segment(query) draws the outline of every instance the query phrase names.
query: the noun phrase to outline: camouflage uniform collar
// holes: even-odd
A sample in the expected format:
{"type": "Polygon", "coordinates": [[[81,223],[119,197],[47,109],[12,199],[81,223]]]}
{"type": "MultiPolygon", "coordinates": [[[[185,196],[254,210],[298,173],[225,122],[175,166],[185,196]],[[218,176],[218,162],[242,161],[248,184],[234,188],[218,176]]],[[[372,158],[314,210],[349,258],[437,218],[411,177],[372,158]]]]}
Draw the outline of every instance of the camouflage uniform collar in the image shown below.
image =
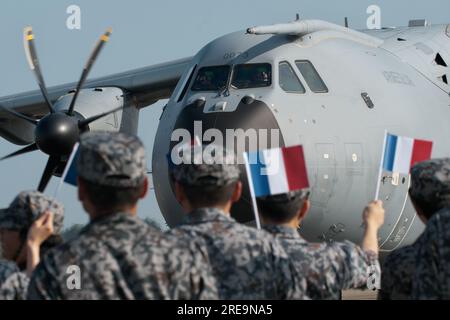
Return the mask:
{"type": "Polygon", "coordinates": [[[226,215],[223,211],[216,208],[200,208],[202,209],[197,209],[188,214],[184,222],[186,224],[194,224],[201,223],[218,221],[227,222],[235,222],[235,220],[228,215],[226,215]]]}
{"type": "Polygon", "coordinates": [[[124,212],[115,212],[117,213],[107,214],[103,215],[92,220],[90,222],[86,227],[85,229],[92,225],[105,224],[114,223],[125,218],[134,218],[130,213],[124,212]]]}
{"type": "Polygon", "coordinates": [[[298,231],[290,227],[283,226],[279,225],[267,225],[263,228],[274,236],[284,238],[301,240],[305,241],[301,236],[298,231]]]}

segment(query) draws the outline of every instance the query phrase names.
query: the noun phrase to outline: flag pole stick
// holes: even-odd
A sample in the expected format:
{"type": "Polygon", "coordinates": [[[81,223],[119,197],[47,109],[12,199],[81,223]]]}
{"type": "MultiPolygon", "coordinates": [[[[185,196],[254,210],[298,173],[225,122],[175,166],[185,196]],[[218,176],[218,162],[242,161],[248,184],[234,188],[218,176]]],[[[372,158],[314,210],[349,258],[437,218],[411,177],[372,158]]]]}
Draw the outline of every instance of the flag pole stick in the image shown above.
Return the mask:
{"type": "Polygon", "coordinates": [[[379,200],[379,198],[381,183],[383,169],[383,165],[386,149],[387,140],[388,132],[389,131],[385,130],[383,146],[380,164],[378,176],[376,191],[375,196],[375,200],[379,200]]]}
{"type": "Polygon", "coordinates": [[[261,230],[261,225],[259,215],[254,189],[252,181],[252,177],[250,169],[249,161],[247,153],[244,153],[244,158],[247,175],[247,178],[251,196],[253,209],[254,214],[256,223],[257,229],[261,230]]]}

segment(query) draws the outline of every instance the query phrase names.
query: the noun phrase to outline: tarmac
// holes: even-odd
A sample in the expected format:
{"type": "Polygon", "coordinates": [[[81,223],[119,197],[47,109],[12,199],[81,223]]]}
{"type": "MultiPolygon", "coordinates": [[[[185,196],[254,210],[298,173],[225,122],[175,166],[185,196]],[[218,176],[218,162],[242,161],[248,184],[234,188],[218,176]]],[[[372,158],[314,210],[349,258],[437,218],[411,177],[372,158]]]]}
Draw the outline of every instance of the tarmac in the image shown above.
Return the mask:
{"type": "Polygon", "coordinates": [[[344,291],[342,296],[342,300],[377,300],[377,291],[367,290],[347,290],[345,291],[344,291]]]}

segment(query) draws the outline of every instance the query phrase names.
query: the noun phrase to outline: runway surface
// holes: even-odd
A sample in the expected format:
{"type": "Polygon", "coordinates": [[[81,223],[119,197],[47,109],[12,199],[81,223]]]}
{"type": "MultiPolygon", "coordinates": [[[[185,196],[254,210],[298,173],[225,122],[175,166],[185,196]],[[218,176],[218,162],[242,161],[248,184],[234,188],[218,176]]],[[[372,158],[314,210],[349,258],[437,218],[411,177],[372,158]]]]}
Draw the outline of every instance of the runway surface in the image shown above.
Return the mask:
{"type": "Polygon", "coordinates": [[[376,300],[377,298],[377,291],[365,290],[364,291],[360,290],[348,290],[343,292],[343,295],[342,300],[376,300]]]}

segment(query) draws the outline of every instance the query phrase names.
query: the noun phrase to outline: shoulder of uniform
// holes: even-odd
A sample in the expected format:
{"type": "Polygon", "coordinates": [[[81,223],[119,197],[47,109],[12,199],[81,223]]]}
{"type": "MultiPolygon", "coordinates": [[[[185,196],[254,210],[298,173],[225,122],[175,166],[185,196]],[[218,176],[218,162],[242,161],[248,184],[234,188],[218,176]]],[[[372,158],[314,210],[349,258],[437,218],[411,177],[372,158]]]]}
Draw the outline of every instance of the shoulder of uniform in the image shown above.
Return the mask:
{"type": "Polygon", "coordinates": [[[264,247],[269,247],[273,249],[274,247],[279,248],[283,248],[280,241],[274,235],[263,229],[256,229],[256,228],[243,225],[240,225],[237,234],[241,235],[246,238],[249,243],[255,245],[255,244],[260,245],[264,247]]]}
{"type": "Polygon", "coordinates": [[[83,260],[84,255],[93,253],[96,255],[101,252],[100,248],[104,245],[101,239],[87,233],[81,233],[81,234],[62,244],[49,250],[44,256],[40,264],[45,270],[61,270],[65,268],[70,264],[74,264],[77,262],[83,260]]]}
{"type": "Polygon", "coordinates": [[[450,207],[442,210],[434,214],[428,222],[426,226],[426,228],[425,232],[431,233],[442,232],[449,232],[450,234],[450,207]]]}
{"type": "Polygon", "coordinates": [[[0,260],[0,272],[4,270],[18,270],[18,269],[17,265],[13,262],[5,260],[0,260]]]}
{"type": "Polygon", "coordinates": [[[321,249],[331,253],[345,253],[343,252],[350,254],[352,253],[359,254],[363,252],[362,248],[356,244],[350,241],[345,240],[347,241],[338,241],[330,243],[326,243],[322,244],[321,249]]]}
{"type": "Polygon", "coordinates": [[[7,277],[3,283],[2,288],[2,289],[6,286],[16,287],[26,285],[28,285],[29,279],[29,277],[23,272],[19,271],[11,274],[7,277]]]}
{"type": "Polygon", "coordinates": [[[237,222],[235,227],[240,231],[249,236],[261,239],[266,239],[271,240],[275,238],[271,233],[263,229],[257,229],[257,228],[238,223],[237,222]]]}
{"type": "Polygon", "coordinates": [[[9,261],[3,260],[1,261],[0,262],[0,284],[2,283],[12,274],[19,271],[19,269],[15,263],[9,261]]]}
{"type": "Polygon", "coordinates": [[[383,272],[386,277],[389,274],[402,273],[415,265],[416,255],[416,249],[412,246],[407,246],[396,250],[390,253],[385,259],[383,263],[383,272]]]}
{"type": "Polygon", "coordinates": [[[409,245],[393,251],[389,254],[386,258],[387,263],[397,264],[407,260],[408,259],[414,258],[417,252],[417,248],[413,245],[409,245]]]}

